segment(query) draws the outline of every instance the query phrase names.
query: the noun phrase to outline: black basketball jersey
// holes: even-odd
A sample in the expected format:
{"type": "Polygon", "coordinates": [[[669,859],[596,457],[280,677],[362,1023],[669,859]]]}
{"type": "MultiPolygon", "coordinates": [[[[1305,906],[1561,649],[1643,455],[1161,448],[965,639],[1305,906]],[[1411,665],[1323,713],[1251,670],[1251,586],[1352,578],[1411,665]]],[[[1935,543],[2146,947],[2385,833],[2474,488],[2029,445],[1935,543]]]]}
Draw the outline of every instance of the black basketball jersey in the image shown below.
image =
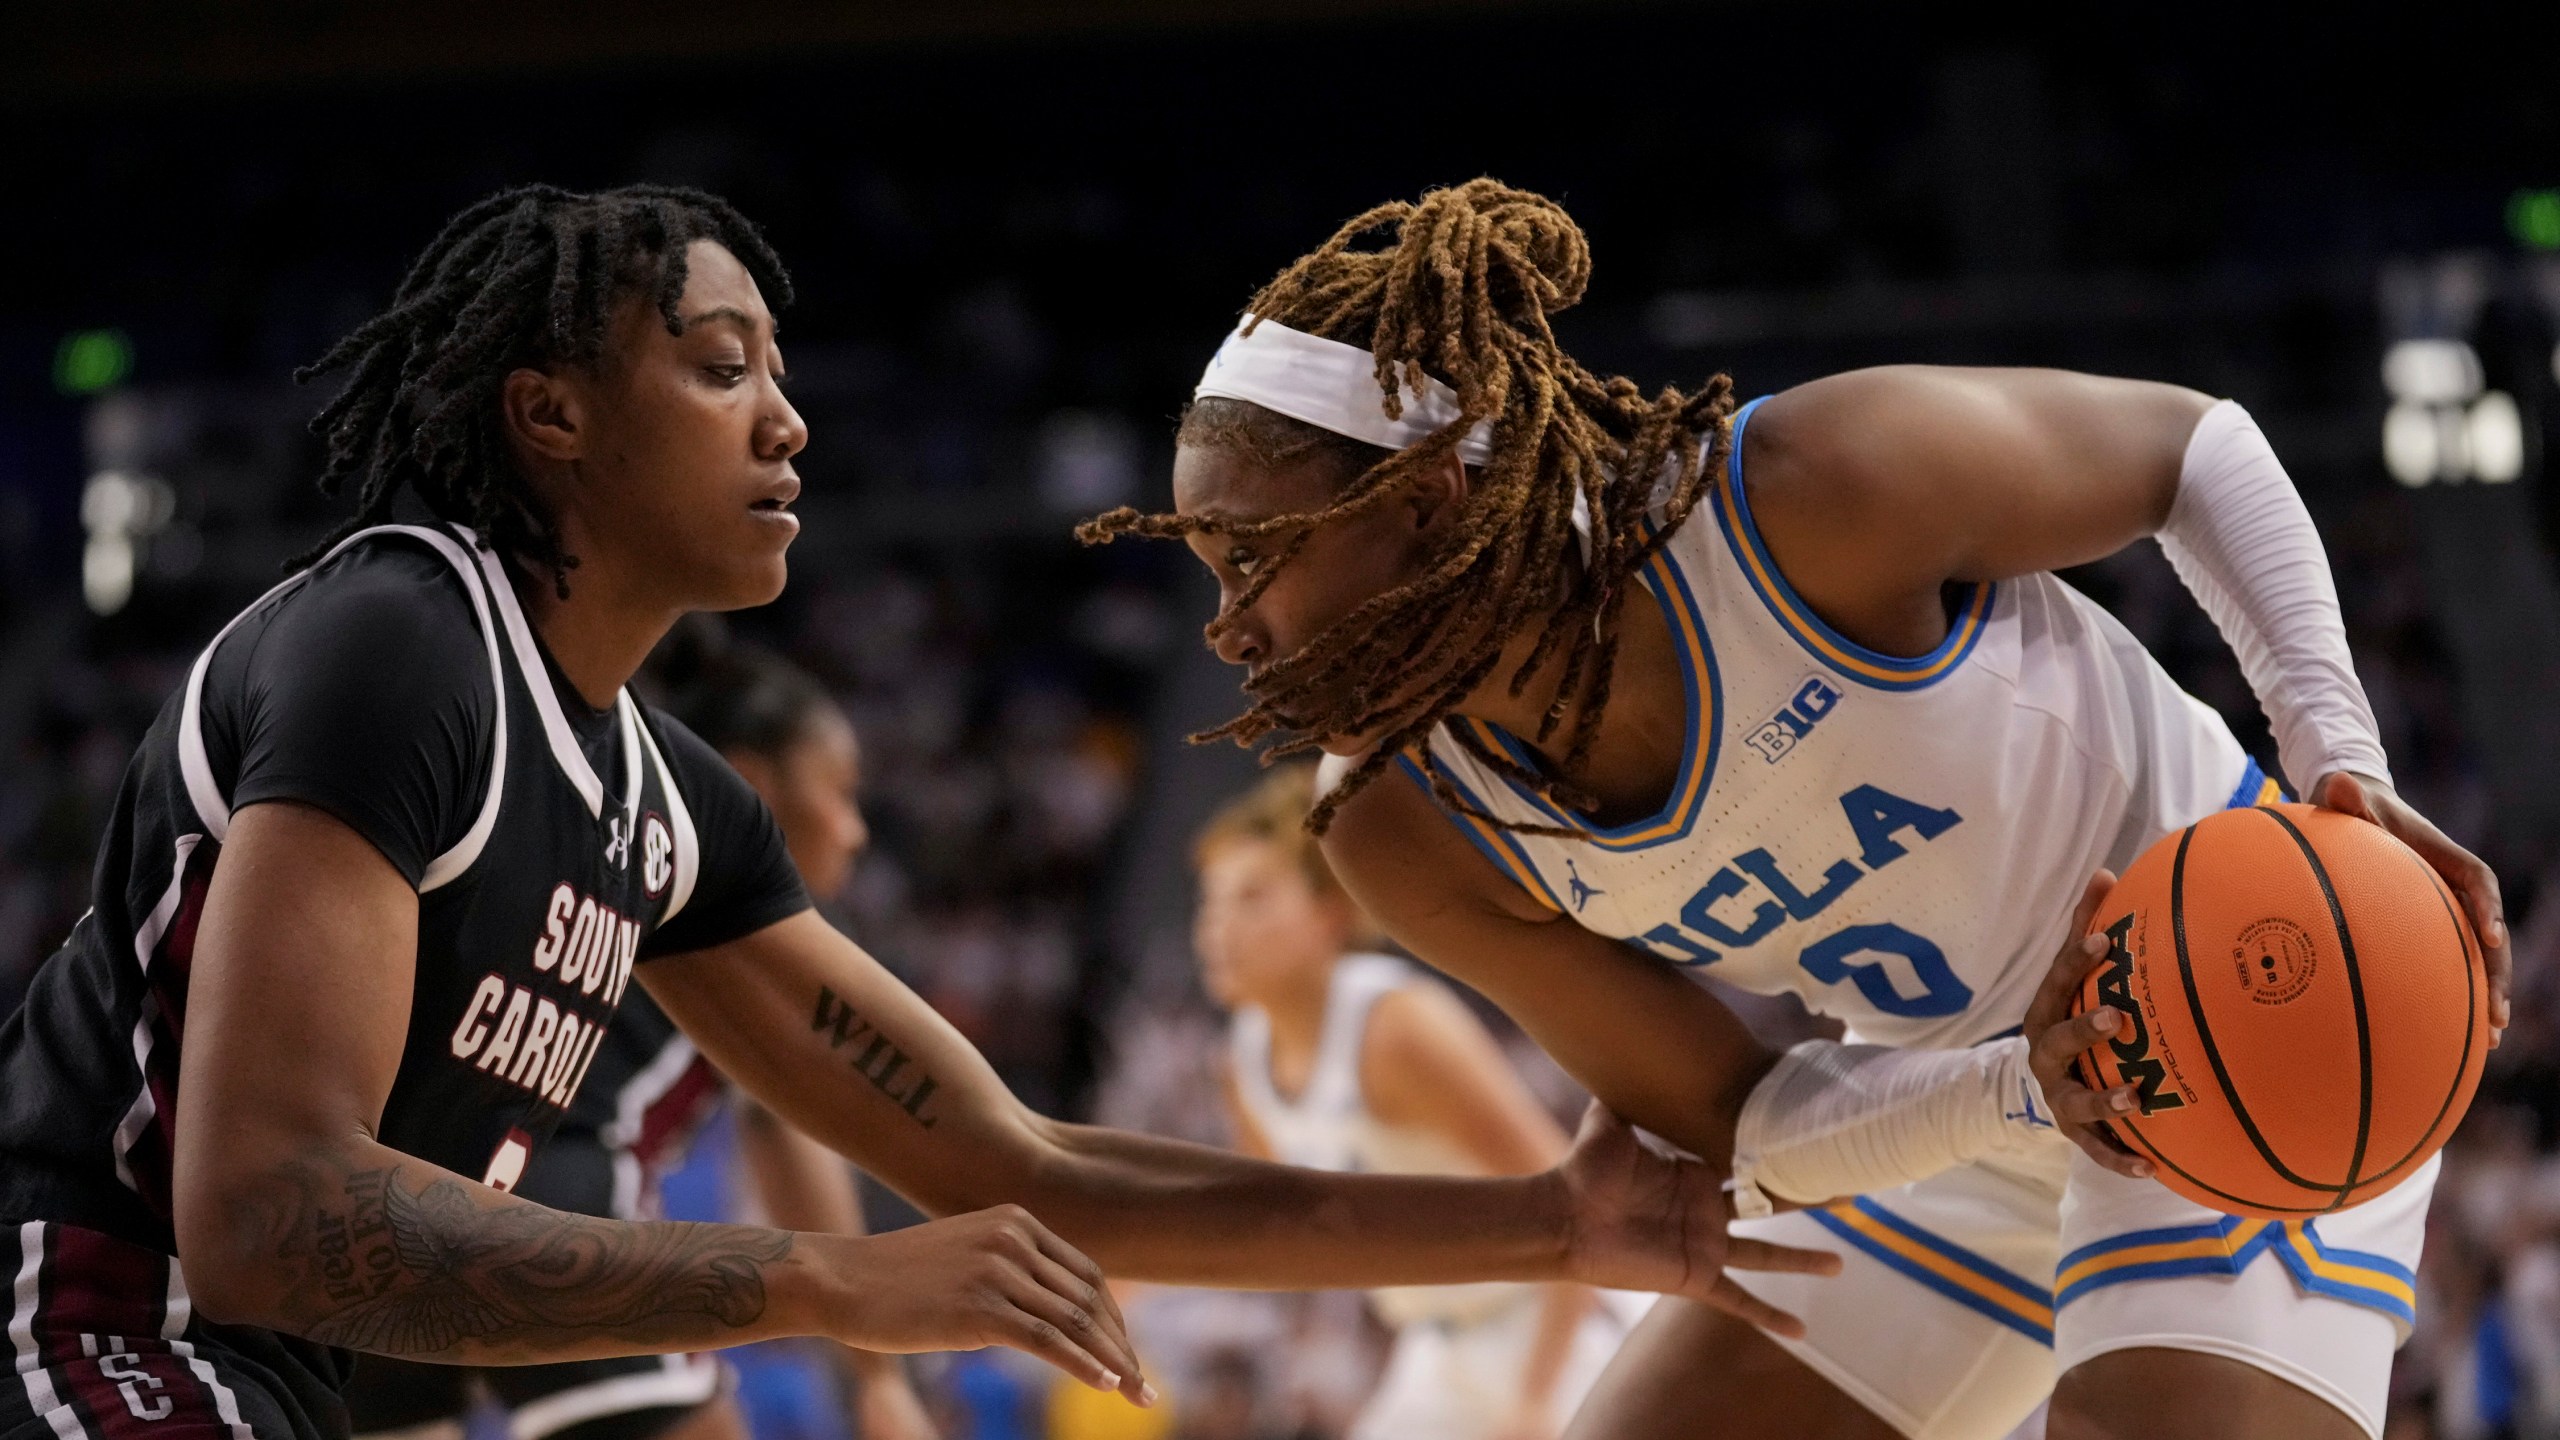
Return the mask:
{"type": "Polygon", "coordinates": [[[319,806],[367,836],[419,889],[418,944],[406,1048],[381,1121],[383,1144],[500,1188],[511,1188],[582,1088],[641,961],[737,939],[809,905],[764,805],[706,744],[625,692],[599,713],[558,678],[497,559],[442,529],[388,525],[356,535],[241,614],[206,648],[130,763],[95,871],[93,908],[39,972],[24,1007],[0,1029],[0,1220],[70,1223],[173,1255],[168,1172],[195,926],[235,807],[278,798],[319,806]]]}
{"type": "Polygon", "coordinates": [[[642,991],[629,994],[589,1065],[587,1077],[551,1140],[537,1151],[517,1190],[525,1197],[556,1208],[623,1219],[657,1218],[661,1213],[660,1182],[683,1162],[692,1141],[729,1095],[727,1081],[642,991]]]}

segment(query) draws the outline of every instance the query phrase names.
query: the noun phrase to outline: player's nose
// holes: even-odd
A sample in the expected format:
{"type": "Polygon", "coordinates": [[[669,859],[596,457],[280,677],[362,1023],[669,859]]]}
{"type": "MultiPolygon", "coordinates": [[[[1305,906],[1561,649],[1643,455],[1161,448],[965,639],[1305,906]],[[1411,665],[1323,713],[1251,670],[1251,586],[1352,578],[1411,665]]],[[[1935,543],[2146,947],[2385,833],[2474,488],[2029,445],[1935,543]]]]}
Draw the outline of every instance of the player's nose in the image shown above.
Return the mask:
{"type": "Polygon", "coordinates": [[[1219,657],[1227,663],[1258,669],[1269,654],[1269,640],[1250,621],[1240,618],[1212,637],[1211,643],[1219,657]]]}
{"type": "Polygon", "coordinates": [[[772,462],[788,460],[805,450],[809,436],[808,426],[796,407],[777,391],[772,398],[772,406],[759,422],[755,436],[759,458],[772,462]]]}

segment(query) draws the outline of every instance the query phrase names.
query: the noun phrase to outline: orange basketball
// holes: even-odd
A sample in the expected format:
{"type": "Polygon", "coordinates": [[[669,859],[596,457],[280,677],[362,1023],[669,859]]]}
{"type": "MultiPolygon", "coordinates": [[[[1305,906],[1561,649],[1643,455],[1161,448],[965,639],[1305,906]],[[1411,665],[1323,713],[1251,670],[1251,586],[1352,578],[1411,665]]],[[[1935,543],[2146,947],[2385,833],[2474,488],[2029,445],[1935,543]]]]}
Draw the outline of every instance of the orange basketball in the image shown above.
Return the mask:
{"type": "Polygon", "coordinates": [[[2082,1079],[2101,1089],[2134,1084],[2138,1108],[2108,1124],[2175,1192],[2216,1210],[2268,1218],[2300,1218],[2342,1209],[2378,1195],[2412,1173],[2444,1143],[2471,1101],[2488,1048],[2487,985],[2479,943],[2453,892],[2417,854],[2374,824],[2309,805],[2291,803],[2221,812],[2163,839],[2139,857],[2105,898],[2092,926],[2111,947],[2080,993],[2080,1010],[2105,1002],[2134,1021],[2081,1057],[2082,1079]]]}

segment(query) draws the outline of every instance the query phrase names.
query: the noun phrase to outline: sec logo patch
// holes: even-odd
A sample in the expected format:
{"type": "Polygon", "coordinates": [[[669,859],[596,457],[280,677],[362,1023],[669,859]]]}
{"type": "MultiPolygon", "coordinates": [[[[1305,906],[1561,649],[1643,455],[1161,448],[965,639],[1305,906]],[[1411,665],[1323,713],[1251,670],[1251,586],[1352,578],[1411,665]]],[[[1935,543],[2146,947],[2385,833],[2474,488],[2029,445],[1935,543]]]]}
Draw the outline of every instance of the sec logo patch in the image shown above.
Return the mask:
{"type": "Polygon", "coordinates": [[[664,819],[652,810],[644,818],[641,838],[642,860],[642,876],[646,895],[652,899],[662,898],[671,882],[674,865],[674,849],[672,836],[664,819]]]}

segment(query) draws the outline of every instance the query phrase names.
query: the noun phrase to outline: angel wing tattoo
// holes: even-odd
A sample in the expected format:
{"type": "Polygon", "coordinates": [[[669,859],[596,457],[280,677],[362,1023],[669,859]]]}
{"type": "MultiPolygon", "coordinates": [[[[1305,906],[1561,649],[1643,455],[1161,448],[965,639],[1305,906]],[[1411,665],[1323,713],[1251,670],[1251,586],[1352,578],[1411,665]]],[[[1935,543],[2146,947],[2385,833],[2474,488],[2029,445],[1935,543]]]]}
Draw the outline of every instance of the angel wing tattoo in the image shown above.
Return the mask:
{"type": "Polygon", "coordinates": [[[449,1175],[430,1175],[414,1190],[402,1183],[414,1173],[390,1167],[329,1178],[306,1172],[298,1219],[279,1226],[278,1258],[294,1264],[296,1308],[312,1317],[301,1333],[324,1343],[386,1355],[453,1359],[465,1345],[480,1360],[545,1353],[565,1337],[608,1334],[637,1342],[711,1341],[762,1316],[766,1304],[764,1269],[787,1255],[793,1244],[788,1232],[677,1222],[623,1222],[579,1216],[512,1199],[489,1205],[449,1175]]]}

